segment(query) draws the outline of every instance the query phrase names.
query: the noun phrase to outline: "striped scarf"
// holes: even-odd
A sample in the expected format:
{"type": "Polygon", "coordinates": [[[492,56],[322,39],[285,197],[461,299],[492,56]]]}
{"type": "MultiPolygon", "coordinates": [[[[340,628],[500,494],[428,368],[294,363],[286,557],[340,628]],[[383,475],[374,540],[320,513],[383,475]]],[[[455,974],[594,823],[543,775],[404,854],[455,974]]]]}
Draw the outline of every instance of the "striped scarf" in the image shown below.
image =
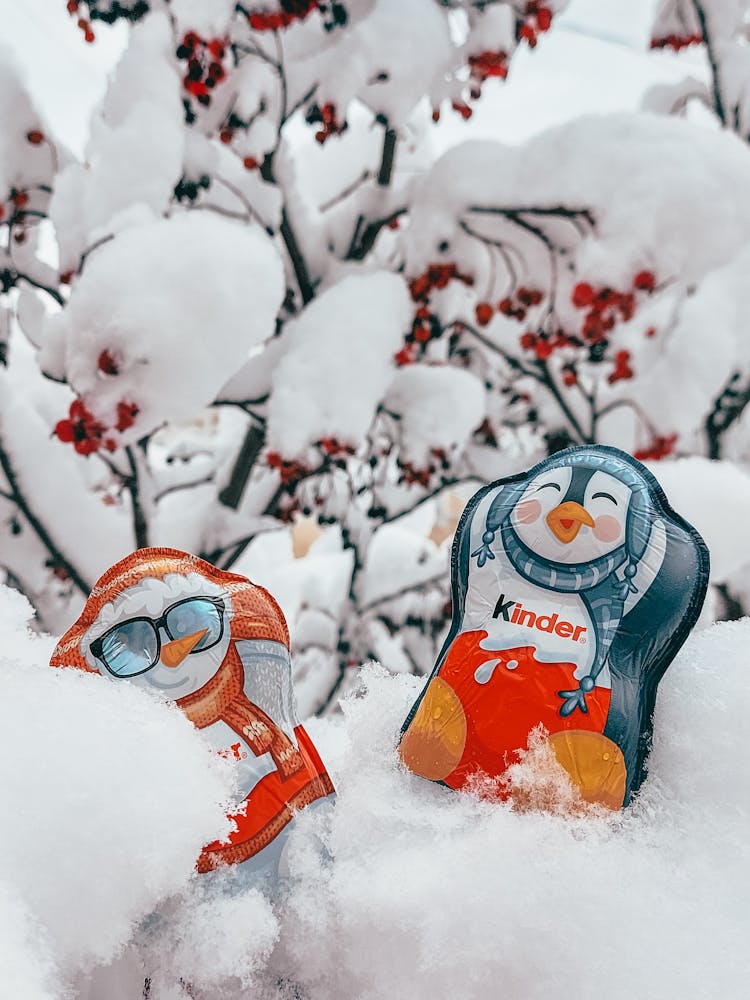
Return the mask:
{"type": "Polygon", "coordinates": [[[604,666],[622,617],[625,599],[630,591],[636,589],[631,581],[636,569],[629,561],[625,543],[608,554],[583,564],[571,565],[551,563],[541,559],[520,540],[512,525],[509,513],[500,526],[502,543],[511,565],[522,577],[543,588],[564,593],[579,593],[594,623],[595,643],[594,659],[589,674],[581,679],[577,689],[557,692],[564,702],[560,710],[561,716],[568,716],[578,707],[584,713],[588,712],[585,695],[594,688],[597,677],[604,666]],[[617,579],[616,570],[627,563],[624,579],[617,579]]]}

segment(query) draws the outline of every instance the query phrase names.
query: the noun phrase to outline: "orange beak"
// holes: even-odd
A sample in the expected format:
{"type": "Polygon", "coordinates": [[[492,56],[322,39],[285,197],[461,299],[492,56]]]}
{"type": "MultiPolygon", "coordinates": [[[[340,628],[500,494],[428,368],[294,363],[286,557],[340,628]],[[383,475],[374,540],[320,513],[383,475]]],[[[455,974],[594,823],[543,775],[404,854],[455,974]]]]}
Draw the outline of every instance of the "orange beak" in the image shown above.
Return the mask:
{"type": "Polygon", "coordinates": [[[160,659],[162,664],[170,668],[175,668],[179,665],[201,640],[206,634],[209,629],[204,629],[179,639],[169,642],[161,647],[160,659]]]}
{"type": "Polygon", "coordinates": [[[582,525],[590,527],[594,526],[594,521],[590,514],[578,502],[568,501],[559,505],[548,514],[546,520],[551,532],[562,542],[567,544],[574,540],[579,532],[582,525]]]}

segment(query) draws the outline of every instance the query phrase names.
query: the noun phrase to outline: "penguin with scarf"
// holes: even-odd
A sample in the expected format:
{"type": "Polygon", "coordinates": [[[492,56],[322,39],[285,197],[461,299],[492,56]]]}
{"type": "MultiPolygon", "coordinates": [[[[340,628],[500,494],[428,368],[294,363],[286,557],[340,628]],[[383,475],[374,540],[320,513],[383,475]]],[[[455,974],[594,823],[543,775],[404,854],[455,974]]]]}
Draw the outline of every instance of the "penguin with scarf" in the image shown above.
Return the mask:
{"type": "MultiPolygon", "coordinates": [[[[621,752],[622,784],[616,804],[626,804],[643,779],[644,761],[649,749],[657,685],[699,615],[708,582],[708,551],[698,532],[673,511],[655,477],[634,458],[614,448],[595,446],[568,449],[538,464],[527,473],[493,483],[472,497],[457,528],[452,555],[453,622],[428,684],[404,723],[400,753],[406,765],[419,774],[461,788],[477,769],[496,778],[515,760],[531,728],[541,723],[549,733],[590,731],[605,737],[598,752],[607,760],[621,752]],[[487,704],[493,670],[506,686],[495,684],[494,704],[487,704]],[[539,601],[551,601],[560,613],[550,616],[539,601]],[[570,617],[552,632],[552,623],[570,617]]],[[[573,778],[578,767],[570,761],[573,778]]]]}

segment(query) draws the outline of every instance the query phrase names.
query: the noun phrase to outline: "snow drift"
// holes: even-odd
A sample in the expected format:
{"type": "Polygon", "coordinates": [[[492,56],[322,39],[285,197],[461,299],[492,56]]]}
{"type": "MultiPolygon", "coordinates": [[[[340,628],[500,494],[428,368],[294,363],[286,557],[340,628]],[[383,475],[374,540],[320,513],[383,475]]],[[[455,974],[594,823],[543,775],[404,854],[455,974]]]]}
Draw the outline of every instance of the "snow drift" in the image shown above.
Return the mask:
{"type": "Polygon", "coordinates": [[[290,878],[272,895],[243,884],[235,871],[214,882],[187,878],[203,837],[214,834],[223,787],[198,738],[179,715],[125,687],[42,667],[52,643],[24,632],[25,603],[6,590],[0,597],[4,679],[2,776],[6,807],[0,825],[0,904],[5,922],[2,983],[13,983],[16,1000],[60,998],[68,970],[107,961],[120,944],[150,972],[152,1000],[184,1000],[181,977],[200,1000],[255,998],[409,998],[509,996],[517,1000],[556,998],[738,998],[744,996],[750,969],[746,896],[750,881],[750,750],[744,737],[748,699],[745,664],[750,621],[721,624],[692,637],[660,684],[648,778],[633,807],[610,815],[523,811],[427,783],[401,769],[395,751],[397,732],[423,680],[366,667],[359,693],[345,702],[342,716],[307,723],[338,788],[335,809],[301,815],[290,845],[290,878]],[[35,732],[42,754],[17,753],[35,732]],[[138,933],[133,925],[151,906],[160,910],[138,933]]]}

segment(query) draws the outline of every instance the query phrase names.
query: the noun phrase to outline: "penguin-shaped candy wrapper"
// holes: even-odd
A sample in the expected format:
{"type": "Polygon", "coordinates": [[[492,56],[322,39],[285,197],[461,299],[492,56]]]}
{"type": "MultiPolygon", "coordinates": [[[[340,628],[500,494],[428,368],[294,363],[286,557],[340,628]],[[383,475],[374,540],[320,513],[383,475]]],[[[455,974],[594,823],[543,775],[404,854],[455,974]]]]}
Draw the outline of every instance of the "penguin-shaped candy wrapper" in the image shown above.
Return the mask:
{"type": "Polygon", "coordinates": [[[78,620],[61,639],[52,656],[51,666],[71,666],[100,674],[116,682],[127,681],[171,699],[204,734],[216,751],[236,766],[240,799],[231,817],[236,826],[227,843],[214,842],[205,847],[196,866],[202,873],[224,865],[244,863],[242,870],[276,874],[286,832],[295,812],[334,793],[332,784],[317,751],[295,715],[287,624],[277,603],[267,591],[242,577],[219,569],[195,556],[169,548],[141,548],[109,569],[96,584],[78,620]]]}
{"type": "MultiPolygon", "coordinates": [[[[471,499],[457,527],[452,554],[453,622],[429,681],[404,724],[400,748],[401,759],[414,773],[457,789],[483,775],[498,779],[527,746],[530,732],[543,725],[556,756],[585,800],[616,809],[627,803],[642,781],[658,682],[696,622],[705,597],[709,571],[708,551],[699,533],[672,510],[654,476],[634,458],[614,448],[593,446],[570,448],[536,465],[529,472],[490,484],[471,499]]],[[[507,794],[500,779],[497,795],[507,794]]]]}

